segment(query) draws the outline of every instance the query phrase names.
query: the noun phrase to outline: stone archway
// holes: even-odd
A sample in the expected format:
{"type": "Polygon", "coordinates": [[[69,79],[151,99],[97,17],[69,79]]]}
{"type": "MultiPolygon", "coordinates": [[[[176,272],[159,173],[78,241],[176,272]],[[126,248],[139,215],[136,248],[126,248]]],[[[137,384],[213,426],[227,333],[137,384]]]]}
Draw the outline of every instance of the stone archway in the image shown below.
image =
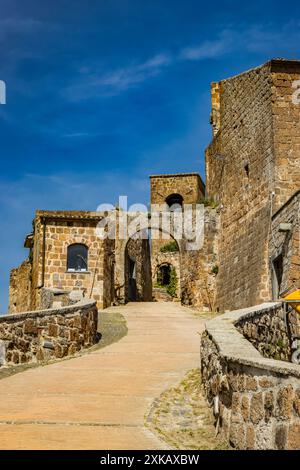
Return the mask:
{"type": "Polygon", "coordinates": [[[172,236],[170,232],[166,232],[161,229],[153,229],[149,220],[149,225],[141,230],[149,231],[145,241],[136,236],[142,231],[138,230],[130,238],[124,239],[116,238],[115,243],[115,264],[114,295],[115,303],[126,303],[132,298],[147,301],[153,300],[152,293],[152,287],[155,282],[155,273],[156,267],[164,261],[168,261],[169,257],[173,259],[174,263],[178,277],[178,295],[180,298],[181,288],[181,276],[180,272],[181,258],[184,252],[184,240],[177,240],[172,236]],[[135,271],[136,267],[136,258],[128,253],[128,247],[135,245],[135,250],[141,250],[141,256],[146,259],[147,272],[143,274],[143,279],[149,279],[149,271],[151,275],[151,279],[147,286],[151,286],[151,297],[150,294],[150,288],[148,291],[142,282],[143,287],[140,291],[142,295],[135,291],[134,280],[137,274],[135,271]],[[155,230],[165,234],[165,238],[163,244],[168,243],[169,240],[174,240],[178,246],[178,252],[174,254],[159,254],[159,261],[156,256],[153,258],[153,253],[157,240],[153,240],[152,234],[155,230]],[[150,255],[150,271],[148,262],[149,257],[147,253],[150,255]],[[129,282],[129,276],[133,280],[129,282]],[[139,243],[142,246],[138,247],[139,243]]]}

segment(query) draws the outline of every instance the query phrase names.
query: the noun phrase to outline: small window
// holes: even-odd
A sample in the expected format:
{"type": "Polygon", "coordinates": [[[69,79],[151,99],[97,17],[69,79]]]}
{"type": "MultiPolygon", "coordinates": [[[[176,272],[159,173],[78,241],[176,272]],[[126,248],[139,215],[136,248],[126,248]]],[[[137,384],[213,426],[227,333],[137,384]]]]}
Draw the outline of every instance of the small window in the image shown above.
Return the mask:
{"type": "Polygon", "coordinates": [[[68,246],[67,257],[67,271],[82,272],[87,271],[88,267],[88,248],[83,244],[75,244],[68,246]]]}

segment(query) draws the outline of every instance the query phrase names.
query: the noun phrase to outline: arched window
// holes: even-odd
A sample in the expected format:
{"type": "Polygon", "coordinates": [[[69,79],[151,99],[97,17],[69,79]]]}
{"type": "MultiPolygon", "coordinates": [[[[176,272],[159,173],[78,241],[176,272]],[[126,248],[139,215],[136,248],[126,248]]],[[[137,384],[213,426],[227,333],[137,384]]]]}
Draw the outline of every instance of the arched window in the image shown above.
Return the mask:
{"type": "Polygon", "coordinates": [[[88,248],[83,244],[73,244],[68,246],[67,255],[67,271],[83,272],[88,270],[88,248]]]}
{"type": "Polygon", "coordinates": [[[183,202],[183,198],[180,194],[176,193],[173,193],[166,198],[165,201],[171,210],[175,210],[178,208],[182,208],[183,202]]]}

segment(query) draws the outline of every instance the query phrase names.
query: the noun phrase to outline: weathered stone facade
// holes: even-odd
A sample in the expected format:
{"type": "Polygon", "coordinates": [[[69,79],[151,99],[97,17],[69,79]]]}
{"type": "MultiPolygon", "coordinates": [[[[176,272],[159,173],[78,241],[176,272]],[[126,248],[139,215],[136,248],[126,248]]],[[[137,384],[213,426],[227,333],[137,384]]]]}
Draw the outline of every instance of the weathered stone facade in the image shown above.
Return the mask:
{"type": "Polygon", "coordinates": [[[98,342],[99,338],[97,331],[98,313],[95,301],[83,301],[76,304],[56,309],[51,309],[40,311],[28,312],[0,317],[0,348],[1,354],[0,361],[0,365],[7,365],[46,361],[52,359],[70,356],[83,349],[91,346],[98,342]]]}
{"type": "Polygon", "coordinates": [[[181,282],[181,298],[183,304],[196,306],[200,308],[204,311],[215,311],[216,307],[215,301],[216,289],[216,281],[218,273],[218,240],[217,238],[219,230],[219,212],[217,208],[206,207],[204,211],[204,245],[198,250],[185,251],[181,259],[181,270],[183,274],[181,282]]]}
{"type": "MultiPolygon", "coordinates": [[[[209,404],[214,408],[217,428],[230,442],[235,447],[239,449],[300,449],[300,443],[300,369],[298,365],[283,361],[264,358],[254,346],[241,335],[236,326],[247,333],[253,324],[252,340],[255,329],[257,336],[257,343],[270,344],[269,334],[277,334],[269,328],[260,328],[266,321],[268,317],[279,337],[282,337],[283,327],[281,323],[276,324],[273,317],[279,315],[282,310],[282,303],[268,303],[255,307],[228,313],[208,322],[201,341],[201,371],[204,392],[209,404]]],[[[266,352],[265,346],[261,351],[266,352]]]]}
{"type": "Polygon", "coordinates": [[[31,306],[31,290],[32,286],[31,277],[32,264],[29,260],[25,260],[19,267],[12,270],[10,274],[9,301],[10,313],[14,313],[20,311],[26,311],[30,310],[31,306]]]}
{"type": "Polygon", "coordinates": [[[295,91],[291,84],[300,77],[300,61],[272,60],[265,65],[212,85],[212,122],[214,133],[214,138],[206,153],[207,195],[220,202],[219,270],[216,289],[216,305],[222,310],[254,305],[271,298],[268,239],[271,215],[300,187],[300,147],[298,142],[300,130],[300,107],[292,102],[292,95],[295,91]]]}
{"type": "Polygon", "coordinates": [[[103,308],[111,304],[111,274],[112,264],[110,260],[112,253],[111,240],[101,240],[96,233],[97,225],[104,215],[99,213],[72,211],[37,211],[34,223],[34,232],[31,236],[31,261],[26,263],[28,276],[31,280],[26,293],[22,287],[19,292],[16,286],[26,284],[22,282],[23,274],[23,269],[15,270],[14,283],[11,283],[11,294],[10,313],[24,311],[25,293],[27,304],[25,310],[42,308],[41,295],[42,289],[59,289],[63,291],[79,291],[82,297],[88,297],[96,300],[99,308],[103,308]],[[68,247],[73,244],[82,244],[87,247],[88,253],[87,269],[81,272],[68,270],[67,263],[67,257],[68,247]],[[12,302],[17,290],[19,302],[12,302]]]}

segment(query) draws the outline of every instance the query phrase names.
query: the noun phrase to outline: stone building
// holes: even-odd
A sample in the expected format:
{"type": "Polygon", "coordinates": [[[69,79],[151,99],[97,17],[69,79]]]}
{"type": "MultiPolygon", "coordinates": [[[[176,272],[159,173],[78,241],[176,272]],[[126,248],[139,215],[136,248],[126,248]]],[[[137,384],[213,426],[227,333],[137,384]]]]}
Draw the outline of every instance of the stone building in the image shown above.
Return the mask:
{"type": "Polygon", "coordinates": [[[90,297],[97,301],[98,307],[103,308],[111,304],[112,251],[109,240],[101,240],[96,235],[96,228],[99,221],[103,218],[103,214],[96,212],[64,211],[37,211],[33,225],[33,233],[27,236],[24,245],[30,250],[29,259],[26,263],[11,271],[10,294],[10,313],[43,308],[43,294],[46,289],[52,291],[55,296],[60,297],[65,293],[76,292],[75,297],[90,297]],[[23,275],[26,265],[26,277],[23,275]]]}
{"type": "MultiPolygon", "coordinates": [[[[218,83],[212,83],[212,110],[211,119],[213,130],[213,140],[206,152],[206,185],[208,197],[219,202],[220,212],[220,228],[218,240],[219,266],[216,287],[216,306],[223,310],[251,306],[272,298],[275,291],[274,284],[274,250],[269,244],[273,215],[300,187],[300,108],[293,98],[295,91],[295,83],[300,77],[300,61],[282,60],[271,60],[264,65],[218,83]]],[[[299,250],[297,254],[299,266],[299,250]]]]}

